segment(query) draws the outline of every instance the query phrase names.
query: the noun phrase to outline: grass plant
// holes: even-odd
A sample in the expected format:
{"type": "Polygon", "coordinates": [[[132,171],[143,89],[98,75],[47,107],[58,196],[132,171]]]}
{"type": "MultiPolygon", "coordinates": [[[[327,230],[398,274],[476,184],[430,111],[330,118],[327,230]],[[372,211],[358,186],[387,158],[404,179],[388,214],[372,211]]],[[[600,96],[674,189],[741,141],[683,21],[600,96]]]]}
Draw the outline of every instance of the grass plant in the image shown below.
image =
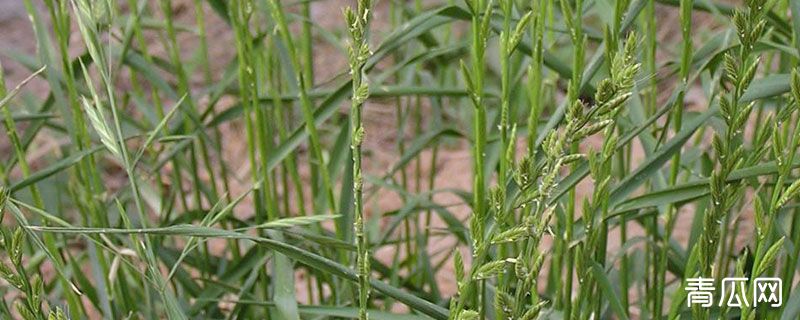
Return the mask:
{"type": "Polygon", "coordinates": [[[453,319],[797,319],[800,315],[797,276],[800,235],[799,209],[800,94],[798,1],[746,0],[736,5],[715,1],[669,0],[497,0],[433,1],[123,0],[19,0],[29,19],[30,43],[0,48],[0,122],[0,297],[0,319],[453,319]],[[783,306],[703,307],[688,304],[689,279],[701,277],[715,281],[715,303],[724,297],[722,278],[747,278],[743,294],[751,298],[757,277],[781,277],[783,306]],[[344,11],[344,17],[322,19],[331,8],[344,11]]]}

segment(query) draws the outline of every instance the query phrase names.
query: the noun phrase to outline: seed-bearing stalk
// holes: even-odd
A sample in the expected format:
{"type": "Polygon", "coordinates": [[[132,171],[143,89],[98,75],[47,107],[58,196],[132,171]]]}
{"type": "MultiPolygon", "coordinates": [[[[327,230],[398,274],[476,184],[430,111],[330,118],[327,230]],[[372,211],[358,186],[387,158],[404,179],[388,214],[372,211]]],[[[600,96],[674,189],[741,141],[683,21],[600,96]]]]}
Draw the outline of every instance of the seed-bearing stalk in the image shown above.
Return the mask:
{"type": "MultiPolygon", "coordinates": [[[[687,269],[685,278],[706,277],[712,276],[711,274],[720,241],[720,228],[727,228],[727,225],[720,226],[720,221],[726,221],[729,213],[742,197],[744,182],[733,183],[727,182],[731,172],[744,164],[744,150],[741,142],[743,128],[749,117],[755,102],[744,104],[740,101],[746,89],[750,86],[759,65],[759,59],[753,56],[753,47],[763,34],[766,23],[763,17],[765,12],[765,0],[748,0],[746,10],[735,12],[733,19],[741,45],[736,52],[726,54],[724,58],[725,77],[723,81],[730,83],[730,89],[719,100],[720,113],[727,126],[722,135],[714,135],[712,143],[719,164],[710,177],[711,205],[706,211],[703,224],[704,230],[692,251],[699,264],[694,270],[687,269]]],[[[697,307],[693,307],[694,318],[706,320],[709,316],[709,310],[697,307]]],[[[726,266],[717,266],[717,268],[726,268],[726,266]]]]}
{"type": "Polygon", "coordinates": [[[472,14],[472,37],[471,68],[470,72],[463,64],[462,68],[468,81],[468,89],[474,109],[473,124],[474,145],[473,150],[473,172],[474,176],[473,187],[473,211],[476,216],[481,217],[486,216],[486,185],[483,167],[484,166],[487,130],[486,125],[486,109],[483,99],[485,64],[485,52],[490,31],[489,24],[491,19],[493,4],[493,0],[468,0],[472,14]]]}
{"type": "MultiPolygon", "coordinates": [[[[507,151],[510,141],[509,133],[510,85],[510,53],[509,48],[511,36],[511,29],[512,0],[501,0],[499,1],[503,16],[503,27],[500,37],[500,55],[499,59],[501,68],[501,111],[499,128],[501,137],[501,150],[507,151]]],[[[508,169],[509,159],[505,154],[500,157],[498,178],[498,184],[504,188],[508,169]]]]}
{"type": "Polygon", "coordinates": [[[523,36],[527,26],[532,16],[532,10],[523,15],[512,30],[512,26],[513,0],[501,0],[500,5],[504,17],[503,24],[503,29],[500,35],[500,54],[499,59],[501,67],[501,104],[500,127],[502,150],[503,154],[500,158],[498,184],[501,188],[505,188],[507,180],[511,171],[511,163],[513,162],[514,142],[515,139],[511,122],[511,109],[512,72],[511,68],[512,56],[523,36]]]}
{"type": "MultiPolygon", "coordinates": [[[[513,235],[523,231],[529,228],[516,224],[516,216],[505,206],[507,181],[511,176],[513,163],[515,158],[516,125],[511,107],[512,73],[511,66],[516,48],[524,35],[533,12],[529,11],[519,19],[512,30],[513,0],[501,0],[499,4],[503,15],[503,28],[500,34],[499,59],[501,67],[501,105],[500,116],[501,154],[499,162],[499,171],[497,177],[497,185],[492,188],[489,195],[490,201],[490,210],[493,214],[497,230],[492,238],[502,235],[513,235]]],[[[511,300],[513,296],[510,291],[511,275],[502,272],[498,275],[497,292],[495,296],[495,318],[510,318],[515,311],[511,300]]],[[[498,258],[514,258],[516,246],[512,244],[499,243],[498,258]]]]}
{"type": "Polygon", "coordinates": [[[357,252],[356,262],[358,279],[358,292],[359,320],[369,319],[367,311],[369,300],[370,285],[369,280],[370,276],[369,245],[364,225],[365,220],[363,205],[362,144],[365,132],[362,122],[362,110],[369,93],[369,87],[365,77],[364,66],[371,53],[367,39],[371,5],[371,0],[359,0],[356,13],[349,7],[345,9],[345,16],[351,37],[351,44],[349,50],[349,62],[352,81],[352,101],[350,114],[351,142],[351,147],[353,163],[353,187],[355,223],[354,223],[357,252]]]}
{"type": "Polygon", "coordinates": [[[596,104],[590,108],[588,114],[582,115],[583,104],[579,102],[567,115],[568,122],[578,122],[590,120],[595,124],[586,126],[595,132],[602,131],[605,138],[601,150],[590,154],[589,159],[589,167],[595,186],[590,202],[584,204],[584,225],[586,237],[583,243],[577,249],[577,269],[580,282],[578,299],[575,304],[574,317],[584,319],[599,317],[604,298],[591,296],[597,291],[596,281],[591,274],[592,265],[604,266],[606,262],[606,250],[609,209],[609,197],[611,192],[612,160],[617,148],[619,138],[615,126],[617,115],[630,98],[635,78],[639,70],[639,65],[635,60],[637,38],[631,33],[625,41],[621,52],[608,47],[610,59],[610,78],[600,82],[594,99],[596,104]],[[580,307],[587,306],[582,316],[580,307]],[[594,128],[602,124],[602,129],[594,128]]]}
{"type": "MultiPolygon", "coordinates": [[[[583,18],[583,0],[576,0],[573,6],[565,0],[561,0],[561,8],[564,15],[567,26],[570,32],[573,49],[572,76],[569,86],[567,101],[569,105],[573,106],[579,103],[580,88],[583,80],[583,67],[584,63],[586,38],[583,32],[582,22],[583,18]]],[[[573,225],[575,217],[575,208],[576,194],[574,188],[569,191],[566,212],[566,220],[564,225],[565,229],[560,248],[562,260],[565,265],[566,272],[563,286],[559,286],[557,298],[559,298],[566,318],[571,318],[572,298],[573,272],[574,261],[573,252],[570,248],[573,236],[573,225]]],[[[571,152],[577,152],[577,145],[571,145],[571,152]]]]}
{"type": "Polygon", "coordinates": [[[536,142],[538,138],[538,126],[543,107],[543,101],[542,94],[544,45],[543,40],[544,36],[547,7],[549,7],[550,1],[544,0],[531,0],[531,9],[535,14],[533,21],[530,25],[530,29],[532,49],[531,60],[528,70],[528,86],[530,110],[527,124],[528,134],[528,155],[532,156],[536,148],[536,142]]]}
{"type": "Polygon", "coordinates": [[[473,259],[470,274],[462,280],[458,290],[459,298],[451,308],[450,318],[455,319],[463,317],[463,313],[483,315],[483,303],[484,281],[477,279],[481,283],[479,293],[475,296],[475,283],[473,277],[479,268],[481,268],[486,257],[488,246],[484,238],[485,232],[484,226],[489,216],[486,203],[487,195],[483,168],[485,156],[486,139],[486,109],[483,103],[483,92],[485,51],[489,34],[493,0],[465,0],[472,15],[471,22],[471,64],[469,68],[462,60],[461,67],[470,100],[473,106],[473,186],[472,215],[470,219],[470,234],[473,244],[473,259]],[[468,304],[472,304],[477,310],[465,310],[468,304]]]}
{"type": "MultiPolygon", "coordinates": [[[[638,70],[638,64],[633,62],[633,40],[629,40],[625,52],[625,59],[614,59],[613,78],[602,81],[596,97],[597,105],[588,108],[579,100],[570,106],[565,116],[566,122],[561,128],[549,131],[542,142],[543,157],[527,156],[515,168],[513,177],[519,189],[508,205],[498,200],[503,198],[495,187],[492,192],[490,211],[494,213],[496,222],[499,217],[506,217],[510,210],[521,210],[521,223],[517,226],[504,229],[498,223],[484,223],[488,217],[472,217],[470,228],[474,243],[472,270],[466,272],[459,267],[463,262],[460,252],[456,252],[456,275],[459,297],[451,303],[450,319],[481,319],[485,313],[481,304],[475,305],[472,301],[476,284],[502,277],[512,266],[517,284],[513,287],[499,280],[495,298],[495,310],[498,317],[508,318],[533,319],[537,317],[542,304],[536,291],[537,276],[546,255],[538,247],[559,201],[552,193],[560,180],[561,169],[581,159],[582,155],[568,153],[571,146],[596,133],[605,130],[613,131],[613,118],[630,96],[634,76],[638,70]],[[501,246],[509,243],[517,243],[522,250],[516,258],[501,256],[488,256],[494,246],[501,246]],[[470,302],[477,310],[466,309],[470,302]]],[[[610,156],[616,148],[616,142],[610,142],[605,153],[610,156]]],[[[607,208],[600,208],[599,212],[605,214],[607,208]]]]}
{"type": "MultiPolygon", "coordinates": [[[[783,237],[775,239],[774,228],[779,211],[785,209],[790,200],[800,195],[800,180],[796,180],[787,186],[788,182],[786,178],[790,177],[796,157],[796,151],[800,146],[800,130],[795,126],[791,126],[790,131],[782,131],[781,126],[785,123],[795,121],[797,112],[800,111],[800,75],[795,69],[791,76],[791,83],[790,88],[791,98],[789,103],[778,110],[774,123],[769,117],[767,123],[773,123],[771,130],[764,130],[765,134],[771,132],[772,154],[778,166],[777,177],[771,197],[767,197],[760,194],[754,199],[756,227],[754,231],[756,247],[751,274],[751,280],[760,277],[768,277],[771,272],[776,271],[772,269],[785,240],[783,237]]],[[[787,298],[790,291],[797,255],[790,254],[784,267],[782,279],[790,284],[782,288],[783,299],[787,298]]],[[[756,311],[755,307],[751,306],[742,310],[743,319],[756,311]]],[[[753,287],[748,287],[747,295],[752,295],[753,287]]],[[[765,142],[756,146],[766,145],[766,140],[765,142]]]]}

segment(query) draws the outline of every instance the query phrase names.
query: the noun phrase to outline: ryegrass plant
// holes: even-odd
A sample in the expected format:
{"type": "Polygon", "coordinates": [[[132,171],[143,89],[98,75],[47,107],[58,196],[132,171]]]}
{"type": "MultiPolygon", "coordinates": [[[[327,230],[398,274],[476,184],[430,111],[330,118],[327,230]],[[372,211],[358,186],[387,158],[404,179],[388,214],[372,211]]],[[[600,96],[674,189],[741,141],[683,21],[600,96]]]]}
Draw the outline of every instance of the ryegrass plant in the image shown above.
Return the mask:
{"type": "Polygon", "coordinates": [[[41,319],[93,318],[358,319],[796,319],[799,315],[796,282],[800,238],[798,160],[800,145],[800,82],[798,45],[800,5],[790,0],[746,0],[739,7],[705,0],[575,0],[357,1],[346,4],[333,1],[221,0],[22,1],[30,20],[32,52],[19,52],[16,44],[0,51],[1,64],[29,72],[0,72],[0,114],[5,132],[0,141],[0,245],[0,318],[41,319]],[[715,279],[715,303],[725,297],[721,280],[730,276],[747,278],[747,298],[757,277],[781,277],[783,306],[703,307],[687,304],[690,278],[715,279]],[[332,8],[345,10],[344,19],[320,19],[332,8]],[[457,162],[461,151],[470,153],[463,170],[457,162]]]}
{"type": "Polygon", "coordinates": [[[365,134],[365,130],[362,121],[362,110],[369,93],[369,86],[364,74],[364,65],[370,55],[369,44],[367,40],[371,5],[371,0],[359,0],[356,12],[349,8],[345,9],[345,15],[352,42],[348,51],[348,55],[353,88],[351,97],[352,103],[350,111],[351,147],[353,166],[352,172],[353,202],[355,219],[356,257],[355,263],[358,276],[358,293],[359,319],[364,320],[368,319],[368,305],[370,287],[369,283],[370,275],[370,262],[369,243],[364,224],[365,218],[364,214],[363,195],[362,146],[365,134]]]}

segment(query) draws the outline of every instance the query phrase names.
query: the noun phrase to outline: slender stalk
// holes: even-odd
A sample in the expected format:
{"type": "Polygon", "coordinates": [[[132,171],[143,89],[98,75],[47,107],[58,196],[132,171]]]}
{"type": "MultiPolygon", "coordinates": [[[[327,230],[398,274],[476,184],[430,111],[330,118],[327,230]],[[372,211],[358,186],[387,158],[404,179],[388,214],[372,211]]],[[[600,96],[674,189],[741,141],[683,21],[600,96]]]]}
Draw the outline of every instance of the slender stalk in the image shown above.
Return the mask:
{"type": "MultiPolygon", "coordinates": [[[[689,87],[690,70],[692,61],[692,24],[693,0],[682,0],[680,4],[680,17],[683,42],[681,53],[679,76],[680,76],[682,89],[679,93],[673,108],[672,121],[674,132],[679,132],[682,127],[682,116],[684,107],[686,91],[689,87]]],[[[657,289],[655,293],[653,311],[653,318],[660,318],[663,313],[664,292],[666,287],[666,271],[668,262],[667,257],[670,245],[669,242],[671,238],[678,213],[679,207],[672,205],[667,210],[666,222],[664,229],[664,235],[660,242],[659,257],[657,261],[658,265],[655,284],[657,289]]],[[[676,153],[672,158],[668,183],[671,187],[676,184],[681,164],[681,153],[676,153]]]]}
{"type": "MultiPolygon", "coordinates": [[[[171,62],[177,68],[175,69],[178,82],[178,92],[181,96],[185,95],[191,99],[183,99],[184,103],[178,107],[183,107],[184,121],[184,126],[188,131],[195,129],[202,128],[201,117],[199,111],[199,107],[193,98],[191,100],[192,90],[189,80],[189,75],[181,62],[181,54],[177,39],[177,33],[174,22],[172,4],[171,0],[160,0],[162,12],[165,18],[167,35],[167,46],[171,62]]],[[[198,186],[205,185],[199,176],[201,160],[206,172],[214,172],[210,158],[206,141],[211,141],[210,136],[203,130],[198,130],[198,139],[192,145],[190,150],[199,149],[200,156],[191,151],[189,159],[192,181],[194,186],[193,190],[195,204],[197,208],[203,208],[203,193],[206,199],[211,203],[216,203],[218,198],[216,175],[212,174],[209,175],[210,192],[204,192],[198,186]]],[[[213,108],[213,105],[208,107],[213,108]]]]}
{"type": "Polygon", "coordinates": [[[501,72],[500,79],[501,77],[501,111],[499,129],[500,127],[501,148],[502,152],[499,163],[499,172],[497,178],[498,186],[505,186],[510,164],[513,160],[508,156],[507,151],[512,143],[510,135],[510,122],[511,88],[511,77],[510,62],[511,54],[513,49],[511,24],[512,16],[512,8],[513,4],[511,0],[500,0],[500,6],[503,16],[502,30],[500,36],[500,53],[499,57],[501,72]]]}
{"type": "Polygon", "coordinates": [[[473,243],[473,258],[469,276],[459,279],[459,299],[451,305],[450,318],[459,320],[463,313],[479,315],[481,317],[485,316],[483,296],[485,292],[484,279],[473,279],[478,272],[483,266],[489,247],[489,241],[484,239],[485,231],[484,227],[489,217],[486,201],[487,196],[484,172],[484,167],[486,140],[486,109],[483,101],[484,65],[486,45],[490,31],[489,27],[493,6],[493,0],[472,0],[467,1],[471,14],[471,44],[470,51],[471,63],[469,67],[462,61],[461,66],[473,108],[472,122],[473,126],[473,148],[472,152],[473,182],[472,213],[470,220],[470,233],[473,243]],[[476,310],[467,310],[468,305],[472,306],[476,310]],[[478,282],[477,289],[475,282],[478,282]]]}
{"type": "Polygon", "coordinates": [[[302,1],[301,11],[303,19],[302,23],[301,46],[300,44],[301,50],[303,66],[302,71],[305,79],[308,83],[309,88],[314,86],[314,65],[313,61],[314,57],[313,37],[312,26],[312,19],[311,6],[314,1],[302,1]]]}
{"type": "MultiPolygon", "coordinates": [[[[313,104],[308,94],[311,84],[312,79],[307,79],[303,72],[303,68],[298,57],[297,50],[291,33],[288,26],[282,6],[277,0],[270,0],[271,11],[280,35],[288,51],[291,64],[296,72],[296,78],[300,103],[305,123],[305,128],[309,135],[310,146],[312,153],[312,167],[316,167],[319,175],[322,177],[322,189],[327,201],[328,209],[333,212],[336,212],[336,207],[331,178],[322,155],[322,149],[314,117],[313,104]]],[[[343,232],[337,223],[337,234],[341,235],[343,232]]]]}
{"type": "MultiPolygon", "coordinates": [[[[493,0],[474,0],[470,2],[472,11],[471,26],[472,41],[471,54],[470,89],[473,107],[473,165],[473,194],[472,205],[473,215],[472,219],[474,227],[478,224],[484,224],[488,215],[486,201],[487,197],[486,186],[486,180],[484,172],[484,166],[486,155],[487,132],[486,107],[483,100],[484,94],[485,51],[489,34],[489,22],[492,14],[493,0]]],[[[485,292],[482,279],[479,284],[480,290],[476,298],[472,303],[480,315],[484,315],[484,301],[483,297],[485,292]]],[[[475,252],[480,252],[483,245],[483,229],[479,228],[471,228],[473,240],[477,248],[475,252]]],[[[480,265],[478,261],[474,261],[473,271],[480,265]]],[[[465,71],[466,67],[461,66],[465,71]]]]}
{"type": "MultiPolygon", "coordinates": [[[[573,7],[566,0],[561,0],[561,9],[565,16],[570,32],[573,48],[573,53],[572,68],[573,72],[569,87],[567,101],[571,106],[579,101],[580,87],[583,80],[584,49],[586,43],[586,39],[583,33],[582,21],[583,19],[583,0],[576,0],[573,7]]],[[[573,225],[575,217],[575,206],[576,196],[575,189],[571,189],[568,196],[566,214],[565,229],[561,247],[565,264],[565,281],[563,286],[559,286],[559,294],[558,295],[561,299],[564,313],[566,318],[572,317],[572,303],[573,269],[574,261],[573,252],[570,247],[573,237],[573,225]]],[[[577,143],[571,146],[572,153],[577,152],[577,143]]]]}
{"type": "Polygon", "coordinates": [[[530,29],[532,48],[532,52],[530,64],[528,68],[528,85],[530,109],[527,125],[528,133],[528,151],[530,157],[535,151],[538,134],[539,120],[542,113],[543,105],[543,100],[542,96],[543,90],[543,61],[545,24],[547,17],[547,7],[549,7],[550,1],[542,0],[531,0],[531,11],[535,13],[534,21],[530,25],[530,29]]]}
{"type": "Polygon", "coordinates": [[[473,12],[472,21],[472,42],[471,89],[474,111],[473,120],[473,134],[474,138],[473,155],[473,173],[474,177],[473,188],[473,210],[478,217],[484,215],[486,210],[486,185],[484,171],[486,140],[486,110],[483,99],[484,82],[485,54],[489,30],[488,25],[492,9],[492,0],[474,0],[472,7],[473,12]],[[482,8],[486,8],[483,12],[479,12],[482,8]]]}
{"type": "Polygon", "coordinates": [[[368,97],[369,87],[366,81],[364,66],[370,54],[368,39],[368,30],[371,6],[371,0],[359,0],[356,12],[348,7],[344,12],[351,37],[351,45],[349,51],[349,57],[352,80],[352,97],[350,126],[352,131],[351,149],[353,160],[353,185],[356,245],[357,251],[356,267],[358,276],[358,294],[359,319],[364,320],[368,319],[370,265],[369,243],[364,224],[365,219],[363,205],[362,149],[362,144],[365,133],[362,121],[362,110],[364,103],[368,97]]]}

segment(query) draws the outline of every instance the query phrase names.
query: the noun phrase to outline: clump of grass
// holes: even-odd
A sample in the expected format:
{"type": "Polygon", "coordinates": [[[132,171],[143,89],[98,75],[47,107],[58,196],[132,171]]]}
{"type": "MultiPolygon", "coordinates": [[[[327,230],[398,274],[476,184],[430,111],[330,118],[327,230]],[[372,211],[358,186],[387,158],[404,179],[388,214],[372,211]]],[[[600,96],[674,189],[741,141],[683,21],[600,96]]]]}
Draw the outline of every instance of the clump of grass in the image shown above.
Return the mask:
{"type": "Polygon", "coordinates": [[[759,277],[782,276],[784,305],[793,305],[800,229],[797,217],[800,89],[796,52],[798,31],[789,20],[800,12],[794,1],[747,0],[741,7],[692,1],[616,0],[611,2],[478,0],[379,4],[358,0],[337,26],[318,26],[315,13],[342,4],[312,1],[191,1],[191,10],[181,12],[176,1],[44,1],[43,8],[25,0],[37,53],[4,52],[0,59],[27,68],[32,75],[6,90],[6,71],[0,73],[0,114],[5,131],[0,146],[10,151],[0,156],[0,274],[0,318],[79,319],[89,314],[107,318],[338,319],[342,318],[521,319],[693,318],[794,319],[799,314],[791,307],[704,308],[688,306],[685,287],[689,278],[759,277]],[[447,175],[458,148],[471,151],[466,183],[447,175]],[[667,27],[656,15],[656,8],[679,17],[679,41],[655,39],[667,27]],[[372,150],[363,137],[391,143],[398,150],[372,150]],[[691,22],[701,11],[720,25],[691,22]],[[388,6],[391,23],[370,25],[372,17],[383,17],[388,6]],[[347,66],[334,66],[324,54],[344,57],[347,66]],[[366,112],[392,102],[396,113],[366,112]],[[388,194],[396,195],[397,208],[383,205],[388,194]],[[455,291],[446,290],[450,272],[455,275],[455,291]],[[389,167],[381,170],[384,155],[392,155],[389,167]],[[677,228],[687,218],[688,231],[677,228]]]}

